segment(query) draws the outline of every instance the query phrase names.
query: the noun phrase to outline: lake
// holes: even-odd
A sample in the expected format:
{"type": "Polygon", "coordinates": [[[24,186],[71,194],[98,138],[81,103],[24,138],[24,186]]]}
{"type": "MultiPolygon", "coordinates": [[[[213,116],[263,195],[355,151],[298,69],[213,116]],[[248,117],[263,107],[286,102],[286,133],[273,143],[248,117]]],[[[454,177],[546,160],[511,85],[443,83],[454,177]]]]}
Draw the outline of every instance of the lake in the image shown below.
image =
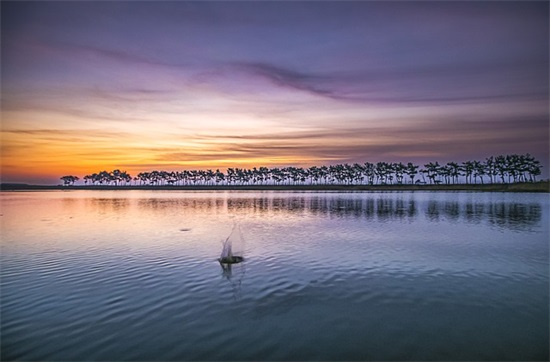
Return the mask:
{"type": "Polygon", "coordinates": [[[438,192],[327,192],[52,191],[46,192],[1,192],[1,360],[19,359],[26,360],[549,360],[549,194],[438,192]],[[217,259],[234,225],[241,228],[244,262],[223,270],[217,259]]]}

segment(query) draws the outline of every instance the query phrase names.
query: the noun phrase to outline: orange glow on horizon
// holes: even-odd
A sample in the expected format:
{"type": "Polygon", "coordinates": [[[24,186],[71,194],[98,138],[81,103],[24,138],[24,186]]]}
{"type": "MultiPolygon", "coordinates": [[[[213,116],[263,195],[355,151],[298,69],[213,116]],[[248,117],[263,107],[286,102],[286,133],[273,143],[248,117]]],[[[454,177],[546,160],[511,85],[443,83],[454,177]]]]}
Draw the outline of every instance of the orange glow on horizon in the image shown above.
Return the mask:
{"type": "MultiPolygon", "coordinates": [[[[547,124],[534,121],[527,127],[519,127],[512,123],[498,124],[499,133],[495,133],[496,122],[484,119],[473,122],[456,121],[441,123],[442,112],[421,107],[409,109],[409,120],[403,119],[404,110],[398,108],[392,121],[389,107],[364,106],[363,111],[367,116],[359,123],[357,106],[350,105],[352,120],[346,123],[326,114],[325,106],[307,108],[306,121],[296,122],[300,117],[292,115],[285,119],[267,114],[254,118],[250,115],[240,117],[242,110],[233,115],[221,115],[219,111],[186,115],[185,122],[178,124],[175,115],[148,113],[146,120],[102,119],[72,114],[65,109],[42,111],[22,109],[2,112],[1,151],[1,169],[3,182],[37,182],[58,183],[59,177],[67,174],[80,177],[105,170],[110,171],[118,169],[134,176],[141,172],[218,169],[224,173],[229,168],[278,167],[305,167],[358,162],[406,162],[418,160],[451,161],[471,157],[483,157],[504,153],[525,153],[532,149],[547,149],[547,124]],[[316,115],[320,121],[315,123],[316,115]]],[[[453,106],[453,111],[468,114],[469,110],[453,106]]],[[[490,115],[491,106],[478,106],[490,115]]],[[[500,117],[504,107],[499,107],[495,114],[500,117]]],[[[337,112],[343,112],[342,106],[337,104],[337,112]]]]}

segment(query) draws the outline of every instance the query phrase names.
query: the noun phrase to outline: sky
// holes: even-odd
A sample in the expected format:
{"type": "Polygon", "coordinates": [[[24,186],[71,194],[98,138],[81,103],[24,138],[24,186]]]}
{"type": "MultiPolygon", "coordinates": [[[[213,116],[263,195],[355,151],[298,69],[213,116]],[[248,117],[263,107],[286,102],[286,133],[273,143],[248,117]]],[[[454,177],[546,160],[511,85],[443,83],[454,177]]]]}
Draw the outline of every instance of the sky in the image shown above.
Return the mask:
{"type": "Polygon", "coordinates": [[[135,175],[142,171],[255,167],[312,166],[359,162],[412,162],[416,163],[482,160],[493,155],[530,153],[543,163],[543,177],[549,177],[549,3],[524,1],[402,2],[349,1],[266,2],[168,1],[156,2],[106,1],[102,2],[70,1],[1,1],[1,160],[2,182],[57,184],[62,175],[84,175],[117,168],[135,175]]]}

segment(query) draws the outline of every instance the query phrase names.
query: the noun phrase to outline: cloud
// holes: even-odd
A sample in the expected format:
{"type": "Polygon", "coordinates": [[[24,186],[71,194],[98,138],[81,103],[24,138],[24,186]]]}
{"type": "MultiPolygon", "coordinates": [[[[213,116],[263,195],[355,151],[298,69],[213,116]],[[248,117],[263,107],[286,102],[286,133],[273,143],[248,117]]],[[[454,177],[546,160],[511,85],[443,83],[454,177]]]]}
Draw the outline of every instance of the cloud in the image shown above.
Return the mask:
{"type": "Polygon", "coordinates": [[[266,63],[250,63],[243,62],[227,65],[236,72],[243,72],[251,77],[262,78],[276,86],[334,100],[376,104],[441,104],[499,102],[534,100],[546,100],[548,96],[548,84],[543,80],[548,73],[546,69],[547,64],[538,63],[504,62],[497,64],[449,64],[432,67],[420,66],[401,67],[375,71],[366,69],[345,71],[319,72],[307,72],[294,70],[287,67],[266,63]]]}
{"type": "Polygon", "coordinates": [[[69,142],[73,141],[80,142],[86,141],[87,142],[92,142],[98,140],[98,139],[111,140],[123,139],[129,135],[129,133],[108,131],[97,129],[84,129],[86,130],[78,129],[3,129],[2,132],[3,136],[8,138],[12,135],[38,138],[45,141],[54,141],[58,142],[60,141],[69,142]]]}
{"type": "Polygon", "coordinates": [[[163,152],[159,148],[156,160],[164,162],[194,162],[199,160],[206,164],[223,164],[228,167],[250,160],[257,160],[269,165],[316,164],[346,162],[385,161],[403,161],[415,159],[450,161],[460,157],[484,158],[490,155],[508,152],[512,149],[519,153],[530,152],[548,158],[547,146],[549,126],[545,118],[532,118],[496,120],[485,119],[472,121],[460,119],[451,119],[444,122],[433,120],[397,128],[378,126],[348,128],[344,127],[321,129],[309,131],[258,134],[237,136],[203,135],[196,137],[202,146],[196,149],[174,152],[163,152]]]}
{"type": "Polygon", "coordinates": [[[360,139],[371,140],[387,136],[395,138],[429,138],[446,136],[455,137],[470,137],[478,135],[496,138],[505,135],[527,132],[536,138],[544,138],[550,127],[547,120],[544,116],[536,117],[529,117],[525,116],[500,119],[495,119],[491,117],[473,117],[469,120],[465,117],[448,116],[444,119],[433,118],[420,121],[411,122],[395,127],[388,125],[373,124],[367,121],[365,126],[342,125],[336,124],[322,128],[311,130],[292,131],[275,133],[266,133],[243,135],[196,135],[196,139],[205,141],[212,140],[222,140],[238,142],[252,141],[265,142],[273,142],[323,140],[347,140],[360,139]]]}
{"type": "Polygon", "coordinates": [[[310,74],[294,71],[270,64],[262,63],[241,63],[233,65],[237,69],[249,73],[253,75],[265,78],[279,86],[307,92],[318,95],[335,99],[343,99],[335,90],[323,88],[323,83],[329,83],[336,78],[326,75],[310,74]]]}
{"type": "Polygon", "coordinates": [[[244,2],[217,4],[187,2],[143,3],[14,3],[9,3],[2,15],[2,128],[3,161],[20,164],[46,163],[56,159],[77,166],[84,162],[104,162],[163,167],[192,167],[230,166],[235,163],[310,164],[370,160],[475,157],[494,153],[529,152],[548,155],[548,3],[425,3],[421,4],[354,2],[252,4],[244,2]]]}

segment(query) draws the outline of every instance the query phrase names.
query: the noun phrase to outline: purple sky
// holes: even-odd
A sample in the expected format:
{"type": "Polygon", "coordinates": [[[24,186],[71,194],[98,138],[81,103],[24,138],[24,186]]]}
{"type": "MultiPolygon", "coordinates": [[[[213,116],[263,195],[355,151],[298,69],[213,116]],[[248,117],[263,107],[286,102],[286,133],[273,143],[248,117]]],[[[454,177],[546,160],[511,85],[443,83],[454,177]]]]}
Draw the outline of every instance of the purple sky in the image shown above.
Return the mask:
{"type": "Polygon", "coordinates": [[[2,15],[2,181],[55,182],[60,173],[82,174],[115,167],[135,172],[156,169],[175,169],[297,165],[304,166],[364,161],[441,162],[480,159],[497,154],[530,153],[544,163],[543,177],[549,177],[549,2],[471,2],[171,2],[1,2],[2,15]]]}

